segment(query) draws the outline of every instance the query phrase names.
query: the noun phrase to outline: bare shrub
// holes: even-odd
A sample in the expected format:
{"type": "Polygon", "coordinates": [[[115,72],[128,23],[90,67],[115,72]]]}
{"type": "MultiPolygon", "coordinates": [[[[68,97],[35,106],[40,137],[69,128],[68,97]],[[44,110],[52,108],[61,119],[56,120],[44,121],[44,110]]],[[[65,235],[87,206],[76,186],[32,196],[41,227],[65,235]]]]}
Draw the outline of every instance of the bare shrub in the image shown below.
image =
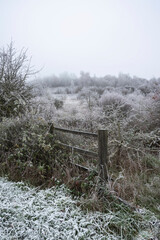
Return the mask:
{"type": "Polygon", "coordinates": [[[25,109],[27,105],[32,97],[31,87],[30,86],[26,84],[26,81],[33,72],[30,66],[30,62],[27,57],[26,52],[26,51],[22,49],[20,53],[17,53],[17,52],[14,47],[12,42],[8,45],[6,49],[1,49],[0,52],[0,117],[9,117],[24,112],[25,109]]]}

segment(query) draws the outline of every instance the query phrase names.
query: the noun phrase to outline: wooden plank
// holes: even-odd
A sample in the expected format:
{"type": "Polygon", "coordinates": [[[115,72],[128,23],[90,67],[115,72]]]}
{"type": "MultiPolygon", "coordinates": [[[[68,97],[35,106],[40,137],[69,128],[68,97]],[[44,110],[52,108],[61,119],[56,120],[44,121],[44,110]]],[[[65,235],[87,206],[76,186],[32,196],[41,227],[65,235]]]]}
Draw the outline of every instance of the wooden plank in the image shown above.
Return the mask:
{"type": "Polygon", "coordinates": [[[98,153],[86,150],[76,147],[71,146],[63,143],[58,143],[58,145],[60,145],[64,147],[68,148],[72,150],[80,153],[91,157],[98,157],[98,153]]]}
{"type": "Polygon", "coordinates": [[[85,171],[90,171],[88,172],[92,171],[95,171],[98,175],[98,172],[92,169],[78,164],[71,162],[70,163],[76,167],[79,167],[77,168],[81,169],[85,171]]]}
{"type": "Polygon", "coordinates": [[[66,132],[79,135],[83,135],[87,136],[98,137],[98,134],[89,132],[85,132],[76,130],[65,129],[65,128],[54,127],[54,130],[65,132],[66,132]]]}
{"type": "Polygon", "coordinates": [[[99,175],[101,178],[101,179],[106,181],[108,179],[106,166],[108,162],[108,131],[106,130],[98,130],[98,147],[99,163],[99,175]]]}

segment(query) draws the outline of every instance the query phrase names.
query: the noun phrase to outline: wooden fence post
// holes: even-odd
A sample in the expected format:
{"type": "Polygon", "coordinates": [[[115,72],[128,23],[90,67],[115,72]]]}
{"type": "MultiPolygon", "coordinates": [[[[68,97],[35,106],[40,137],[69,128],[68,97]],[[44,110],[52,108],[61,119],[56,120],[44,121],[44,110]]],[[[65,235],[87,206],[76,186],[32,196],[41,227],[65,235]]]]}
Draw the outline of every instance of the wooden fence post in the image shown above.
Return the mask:
{"type": "Polygon", "coordinates": [[[49,123],[50,125],[49,129],[49,133],[54,134],[54,124],[53,123],[49,123]]]}
{"type": "Polygon", "coordinates": [[[99,161],[98,166],[99,164],[99,174],[102,180],[106,181],[108,179],[106,166],[108,161],[108,131],[106,130],[98,130],[98,149],[99,161]]]}

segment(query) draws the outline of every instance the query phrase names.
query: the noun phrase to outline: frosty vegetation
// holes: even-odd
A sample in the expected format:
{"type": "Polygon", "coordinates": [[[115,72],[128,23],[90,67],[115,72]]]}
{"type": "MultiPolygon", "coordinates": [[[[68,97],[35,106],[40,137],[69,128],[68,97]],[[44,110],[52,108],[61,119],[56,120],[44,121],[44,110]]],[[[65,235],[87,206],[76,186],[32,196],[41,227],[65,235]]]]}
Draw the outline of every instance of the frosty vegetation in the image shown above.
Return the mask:
{"type": "Polygon", "coordinates": [[[30,66],[30,62],[26,54],[26,50],[22,49],[21,53],[17,53],[16,49],[14,47],[12,41],[11,44],[6,47],[8,48],[4,48],[0,50],[0,118],[5,117],[10,117],[17,114],[24,113],[26,105],[29,104],[30,100],[32,96],[31,87],[29,87],[26,83],[26,81],[31,74],[32,76],[33,72],[30,66]]]}
{"type": "MultiPolygon", "coordinates": [[[[21,182],[17,183],[10,182],[1,177],[0,180],[0,234],[2,240],[11,239],[37,240],[41,239],[52,240],[56,240],[60,239],[65,240],[81,240],[85,239],[104,240],[112,240],[125,239],[121,236],[118,236],[114,231],[113,225],[120,224],[126,225],[129,223],[129,219],[122,219],[113,212],[106,214],[98,212],[83,212],[77,205],[77,200],[73,200],[70,195],[68,190],[63,185],[60,187],[54,187],[50,189],[40,190],[37,188],[31,188],[25,185],[21,182]]],[[[140,224],[144,226],[145,231],[142,231],[136,239],[147,240],[154,236],[158,228],[158,223],[156,218],[149,212],[143,210],[143,219],[140,224]],[[148,217],[151,220],[148,222],[148,217]]]]}
{"type": "MultiPolygon", "coordinates": [[[[65,73],[58,76],[53,76],[28,82],[26,81],[33,72],[30,69],[29,62],[24,51],[17,53],[12,44],[0,51],[0,173],[1,177],[7,175],[8,179],[16,182],[23,181],[42,188],[48,188],[65,183],[73,197],[77,196],[80,208],[76,206],[75,200],[71,202],[70,210],[65,210],[71,213],[74,205],[77,213],[75,223],[81,217],[89,218],[92,223],[96,225],[97,229],[93,228],[93,239],[115,239],[134,239],[148,227],[153,215],[159,220],[160,212],[160,78],[155,78],[148,80],[130,76],[126,74],[121,74],[117,77],[108,75],[101,77],[92,76],[88,73],[81,72],[79,78],[72,74],[65,73]],[[59,146],[59,142],[65,143],[93,151],[97,151],[97,141],[70,134],[50,133],[50,122],[55,126],[83,130],[96,133],[98,129],[107,129],[109,134],[108,149],[109,162],[107,166],[108,182],[101,184],[97,169],[97,159],[82,156],[59,146]],[[137,213],[138,209],[149,210],[148,223],[143,224],[144,218],[143,214],[137,213]],[[118,219],[116,224],[106,225],[104,221],[111,214],[111,219],[118,219]],[[76,163],[90,170],[84,171],[76,167],[76,163]],[[83,213],[79,210],[94,211],[89,214],[83,213]],[[103,188],[103,196],[99,194],[98,188],[103,188]],[[96,222],[91,216],[95,216],[93,212],[97,213],[96,222]]],[[[50,234],[57,234],[45,222],[49,223],[49,216],[46,216],[44,224],[39,225],[43,218],[43,211],[38,213],[38,221],[33,223],[35,234],[45,234],[49,238],[50,234]]],[[[71,234],[82,234],[82,238],[92,233],[86,227],[76,230],[72,224],[74,231],[69,230],[71,234]]],[[[1,180],[2,184],[22,193],[22,188],[15,184],[1,180]]],[[[56,193],[60,203],[59,194],[68,199],[65,189],[60,188],[56,193]]],[[[34,190],[25,187],[24,197],[30,195],[32,200],[34,190]]],[[[44,198],[48,192],[52,195],[53,190],[42,190],[36,194],[40,194],[40,198],[44,198]]],[[[153,239],[159,239],[160,230],[156,230],[153,239]]],[[[79,235],[68,235],[75,239],[81,239],[79,235]]],[[[25,215],[20,225],[27,221],[25,215]]],[[[70,221],[66,217],[66,224],[70,221]]],[[[12,230],[18,229],[18,225],[13,226],[17,226],[12,230]]],[[[144,240],[150,235],[145,235],[144,240]]],[[[9,233],[3,232],[4,236],[9,233]]],[[[17,234],[21,234],[19,229],[17,234]]]]}

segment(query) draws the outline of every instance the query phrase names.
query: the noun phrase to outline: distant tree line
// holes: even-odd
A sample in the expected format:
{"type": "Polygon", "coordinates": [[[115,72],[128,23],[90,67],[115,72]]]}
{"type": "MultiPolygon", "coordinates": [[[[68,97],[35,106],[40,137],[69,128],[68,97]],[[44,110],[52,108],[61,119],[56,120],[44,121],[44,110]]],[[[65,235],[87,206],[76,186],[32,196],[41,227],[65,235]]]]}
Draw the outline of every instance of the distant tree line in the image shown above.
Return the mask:
{"type": "MultiPolygon", "coordinates": [[[[83,87],[84,88],[87,87],[108,88],[109,91],[111,87],[112,88],[123,88],[122,92],[124,95],[128,93],[131,93],[135,91],[135,89],[139,89],[142,94],[146,95],[152,92],[158,93],[160,88],[160,78],[153,78],[149,80],[143,78],[135,77],[137,76],[132,77],[127,74],[124,74],[120,73],[118,77],[109,75],[103,76],[105,77],[90,76],[90,74],[86,72],[81,72],[79,77],[75,76],[76,75],[66,73],[62,74],[59,76],[54,75],[50,77],[47,77],[35,80],[32,84],[43,88],[51,88],[64,87],[68,88],[77,87],[77,92],[81,91],[83,87]]],[[[70,93],[69,89],[66,93],[70,93]]]]}

